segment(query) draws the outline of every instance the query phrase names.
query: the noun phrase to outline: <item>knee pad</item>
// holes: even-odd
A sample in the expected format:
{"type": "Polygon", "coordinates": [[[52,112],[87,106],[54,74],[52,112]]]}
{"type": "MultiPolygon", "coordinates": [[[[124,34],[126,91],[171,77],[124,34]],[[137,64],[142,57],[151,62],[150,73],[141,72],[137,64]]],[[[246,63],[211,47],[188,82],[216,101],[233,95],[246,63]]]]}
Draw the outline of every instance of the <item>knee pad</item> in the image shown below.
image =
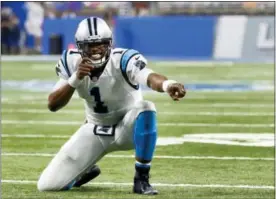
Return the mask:
{"type": "Polygon", "coordinates": [[[151,161],[154,153],[157,137],[156,116],[156,112],[154,111],[145,111],[140,113],[136,119],[134,126],[134,141],[136,153],[136,157],[144,161],[151,161]]]}

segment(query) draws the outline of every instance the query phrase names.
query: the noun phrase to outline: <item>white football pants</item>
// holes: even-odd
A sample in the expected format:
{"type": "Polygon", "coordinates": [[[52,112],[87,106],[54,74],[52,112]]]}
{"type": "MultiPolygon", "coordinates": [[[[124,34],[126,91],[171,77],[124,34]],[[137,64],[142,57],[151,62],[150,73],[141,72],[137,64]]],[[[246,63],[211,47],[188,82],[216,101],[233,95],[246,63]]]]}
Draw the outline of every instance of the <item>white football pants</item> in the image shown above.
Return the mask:
{"type": "Polygon", "coordinates": [[[62,190],[85,173],[98,161],[106,154],[113,151],[134,149],[133,136],[133,126],[139,114],[144,111],[156,111],[154,104],[148,101],[141,101],[136,107],[126,113],[124,117],[117,125],[110,128],[100,126],[89,123],[82,125],[72,137],[62,146],[60,150],[42,173],[37,184],[38,191],[55,191],[62,190]]]}

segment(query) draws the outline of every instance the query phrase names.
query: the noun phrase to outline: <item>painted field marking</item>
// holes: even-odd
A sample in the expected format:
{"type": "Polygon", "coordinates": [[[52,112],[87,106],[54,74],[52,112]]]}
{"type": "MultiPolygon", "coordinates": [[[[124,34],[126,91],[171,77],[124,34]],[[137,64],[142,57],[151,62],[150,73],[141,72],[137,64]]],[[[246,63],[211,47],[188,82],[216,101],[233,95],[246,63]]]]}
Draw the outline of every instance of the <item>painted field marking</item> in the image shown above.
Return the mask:
{"type": "MultiPolygon", "coordinates": [[[[210,108],[216,107],[221,108],[225,108],[229,107],[234,108],[268,108],[273,108],[274,106],[274,104],[272,103],[266,103],[268,104],[262,103],[249,104],[243,103],[209,103],[204,103],[198,102],[200,103],[185,103],[185,106],[189,107],[193,107],[210,108]]],[[[175,103],[165,103],[162,105],[167,106],[175,105],[175,103]]]]}
{"type": "MultiPolygon", "coordinates": [[[[222,92],[218,92],[212,91],[213,92],[205,91],[206,92],[200,91],[201,95],[198,94],[194,95],[190,95],[185,98],[188,99],[215,99],[220,98],[218,99],[238,100],[243,100],[247,99],[249,100],[253,98],[254,99],[261,99],[263,103],[264,102],[270,100],[271,100],[271,104],[273,104],[273,92],[270,92],[264,91],[260,93],[270,94],[267,96],[263,96],[263,99],[258,96],[250,96],[239,94],[238,95],[234,92],[232,91],[228,92],[226,91],[225,90],[224,95],[218,95],[222,92]]],[[[47,101],[48,95],[43,94],[35,96],[29,95],[21,95],[23,96],[12,95],[8,97],[4,96],[1,100],[5,102],[15,100],[13,101],[28,100],[43,100],[47,101]]],[[[170,100],[169,96],[165,95],[167,94],[162,94],[153,92],[147,93],[149,92],[144,92],[143,94],[145,98],[149,97],[155,99],[166,99],[170,100]]],[[[77,100],[81,101],[83,100],[77,96],[79,95],[75,94],[73,96],[74,99],[79,99],[77,100]]]]}
{"type": "MultiPolygon", "coordinates": [[[[227,67],[235,65],[233,62],[223,61],[184,61],[159,61],[161,62],[156,62],[154,65],[162,67],[171,67],[172,65],[176,67],[183,67],[187,68],[194,67],[211,67],[218,66],[218,64],[221,68],[222,66],[227,67]]],[[[47,64],[33,64],[31,65],[31,69],[36,70],[40,70],[43,68],[44,70],[48,69],[49,70],[53,70],[53,68],[55,65],[55,63],[51,64],[51,63],[47,64]]]]}
{"type": "MultiPolygon", "coordinates": [[[[18,96],[2,97],[1,100],[3,102],[7,102],[11,101],[11,102],[15,101],[13,102],[25,101],[30,102],[31,100],[33,101],[37,101],[41,102],[41,100],[45,100],[45,103],[47,103],[47,101],[48,95],[42,94],[36,96],[30,95],[24,95],[18,96]]],[[[72,98],[75,99],[76,99],[80,100],[79,96],[77,94],[73,94],[72,98]]]]}
{"type": "MultiPolygon", "coordinates": [[[[193,115],[212,116],[274,116],[274,113],[272,112],[199,112],[195,111],[191,112],[166,112],[158,111],[158,114],[165,115],[193,115]]],[[[52,114],[54,113],[46,109],[2,109],[2,113],[27,113],[46,114],[52,114]]],[[[78,109],[79,110],[61,110],[58,112],[56,113],[61,114],[85,114],[85,113],[84,109],[83,111],[78,109]]]]}
{"type": "Polygon", "coordinates": [[[169,139],[169,137],[165,140],[159,140],[165,142],[162,144],[166,145],[173,144],[182,144],[187,142],[190,143],[204,143],[211,144],[228,145],[237,146],[270,147],[274,147],[274,140],[275,136],[274,133],[200,133],[198,134],[186,134],[181,137],[183,138],[179,138],[169,139]]]}
{"type": "MultiPolygon", "coordinates": [[[[252,103],[248,104],[244,103],[208,103],[204,102],[192,103],[178,104],[179,105],[189,107],[197,107],[210,108],[217,107],[226,108],[230,107],[243,108],[272,108],[274,107],[273,100],[274,99],[271,99],[271,103],[265,103],[267,102],[261,103],[252,103]]],[[[47,96],[43,97],[34,97],[34,99],[31,98],[33,97],[25,97],[17,99],[12,98],[8,98],[2,97],[1,101],[3,105],[8,104],[12,104],[16,105],[21,104],[30,104],[45,105],[46,108],[47,102],[47,96]]],[[[82,100],[78,99],[77,95],[76,96],[72,98],[79,100],[72,100],[69,105],[75,105],[79,104],[82,108],[83,106],[82,100]]],[[[177,104],[178,103],[169,102],[167,102],[162,104],[162,106],[172,106],[177,104]]],[[[160,102],[155,102],[156,105],[160,102]]],[[[169,97],[168,100],[170,100],[169,97]]]]}
{"type": "MultiPolygon", "coordinates": [[[[6,138],[12,137],[19,138],[55,138],[59,139],[60,138],[69,138],[73,135],[65,135],[47,134],[1,134],[1,137],[6,138]]],[[[237,134],[235,131],[235,133],[231,132],[218,132],[213,134],[225,134],[223,135],[232,134],[237,134]]],[[[258,136],[259,135],[258,133],[244,132],[239,132],[238,134],[253,134],[258,136]]],[[[271,132],[263,132],[260,134],[274,134],[271,132]]],[[[191,134],[185,134],[188,135],[192,135],[203,134],[201,133],[195,133],[191,134]]],[[[174,137],[177,138],[179,137],[174,137]]],[[[166,138],[165,136],[164,138],[166,138]]]]}
{"type": "MultiPolygon", "coordinates": [[[[274,147],[274,133],[204,133],[192,134],[186,134],[180,137],[165,137],[159,136],[156,145],[158,146],[179,145],[186,143],[203,143],[212,144],[227,145],[242,146],[265,147],[274,147]]],[[[2,138],[32,138],[55,139],[62,139],[60,138],[67,139],[71,137],[68,135],[58,135],[36,134],[2,134],[2,138]]]]}
{"type": "MultiPolygon", "coordinates": [[[[172,67],[170,66],[179,67],[183,67],[187,68],[194,67],[200,67],[198,68],[205,67],[211,67],[218,66],[218,64],[221,68],[222,66],[227,67],[235,65],[235,63],[230,61],[161,61],[157,62],[153,65],[164,67],[172,67]]],[[[36,70],[40,70],[41,68],[51,70],[53,70],[54,65],[55,67],[55,63],[54,61],[52,65],[51,63],[45,64],[33,64],[31,65],[31,69],[36,70]]]]}
{"type": "MultiPolygon", "coordinates": [[[[188,96],[187,95],[187,99],[215,99],[217,98],[226,99],[269,99],[273,100],[273,92],[265,90],[261,91],[263,90],[258,91],[259,94],[265,94],[263,98],[259,95],[252,93],[255,91],[245,91],[242,93],[238,93],[231,91],[224,90],[224,95],[219,95],[222,93],[220,92],[211,91],[205,90],[207,91],[196,91],[188,96]],[[248,96],[248,94],[252,94],[252,96],[248,96]]],[[[34,93],[34,95],[26,94],[23,92],[21,96],[17,96],[16,94],[7,94],[1,98],[4,100],[23,99],[25,100],[30,99],[30,100],[47,99],[49,94],[48,92],[44,92],[34,93]]],[[[146,97],[164,99],[170,99],[168,95],[156,92],[143,92],[143,96],[146,97]]],[[[77,99],[82,99],[76,94],[72,95],[77,99]]]]}
{"type": "Polygon", "coordinates": [[[37,65],[39,64],[35,65],[36,64],[32,65],[31,70],[44,71],[53,71],[54,69],[54,64],[52,65],[37,65]]]}
{"type": "Polygon", "coordinates": [[[220,66],[224,66],[226,67],[235,65],[235,63],[230,61],[159,61],[161,62],[157,62],[153,65],[165,67],[171,67],[173,65],[175,67],[187,67],[189,68],[194,66],[201,67],[209,67],[220,66]]]}
{"type": "MultiPolygon", "coordinates": [[[[274,158],[267,158],[259,157],[261,158],[247,157],[239,157],[215,156],[169,156],[155,155],[154,158],[161,159],[181,159],[200,160],[239,160],[258,161],[274,161],[274,158]]],[[[2,152],[1,155],[4,156],[16,156],[21,157],[19,156],[32,157],[52,157],[56,154],[52,153],[18,153],[2,152]]],[[[104,158],[135,158],[135,156],[133,155],[105,155],[104,158]]]]}
{"type": "MultiPolygon", "coordinates": [[[[188,187],[207,188],[228,188],[247,189],[264,189],[273,190],[275,189],[274,186],[262,185],[233,185],[213,184],[179,184],[159,183],[152,183],[153,186],[160,187],[188,187]]],[[[133,186],[133,183],[126,183],[106,182],[91,182],[93,183],[88,183],[89,186],[99,185],[102,186],[133,186]]],[[[14,184],[37,184],[37,181],[31,180],[8,180],[4,179],[0,181],[3,183],[14,184]]]]}
{"type": "Polygon", "coordinates": [[[4,138],[9,138],[13,137],[18,138],[58,138],[56,139],[65,138],[69,138],[72,136],[66,135],[55,135],[39,134],[1,134],[1,137],[4,138]]]}
{"type": "MultiPolygon", "coordinates": [[[[158,126],[183,126],[202,127],[236,127],[253,128],[251,127],[258,128],[269,128],[274,127],[274,124],[273,123],[267,124],[257,124],[231,123],[183,123],[179,122],[181,123],[159,123],[158,126]]],[[[29,125],[65,125],[69,126],[80,125],[84,122],[82,121],[63,121],[39,120],[2,120],[2,124],[9,124],[24,125],[28,124],[29,125]]]]}

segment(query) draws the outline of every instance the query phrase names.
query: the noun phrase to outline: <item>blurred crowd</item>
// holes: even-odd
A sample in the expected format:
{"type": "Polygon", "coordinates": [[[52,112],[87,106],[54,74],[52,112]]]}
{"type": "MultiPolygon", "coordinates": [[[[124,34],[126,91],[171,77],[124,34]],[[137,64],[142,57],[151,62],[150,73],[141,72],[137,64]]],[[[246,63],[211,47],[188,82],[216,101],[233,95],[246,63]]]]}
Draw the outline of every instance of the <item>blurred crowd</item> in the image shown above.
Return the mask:
{"type": "Polygon", "coordinates": [[[19,52],[19,47],[18,43],[20,39],[20,35],[19,20],[10,8],[6,7],[1,10],[1,50],[3,54],[18,54],[19,52]]]}
{"type": "Polygon", "coordinates": [[[160,15],[163,15],[167,14],[172,15],[179,14],[198,15],[196,14],[205,15],[243,15],[274,15],[275,11],[275,2],[269,2],[263,1],[257,2],[253,2],[245,1],[247,2],[240,1],[226,2],[222,1],[220,2],[214,1],[209,2],[158,2],[158,10],[160,15]]]}
{"type": "Polygon", "coordinates": [[[136,16],[159,15],[174,15],[178,14],[185,15],[213,15],[232,14],[255,15],[274,15],[275,11],[274,2],[128,2],[98,2],[94,1],[90,2],[9,2],[1,1],[1,46],[3,54],[34,53],[41,54],[41,39],[43,35],[42,25],[45,18],[73,18],[77,16],[102,16],[112,27],[113,23],[113,18],[116,16],[136,16]]]}

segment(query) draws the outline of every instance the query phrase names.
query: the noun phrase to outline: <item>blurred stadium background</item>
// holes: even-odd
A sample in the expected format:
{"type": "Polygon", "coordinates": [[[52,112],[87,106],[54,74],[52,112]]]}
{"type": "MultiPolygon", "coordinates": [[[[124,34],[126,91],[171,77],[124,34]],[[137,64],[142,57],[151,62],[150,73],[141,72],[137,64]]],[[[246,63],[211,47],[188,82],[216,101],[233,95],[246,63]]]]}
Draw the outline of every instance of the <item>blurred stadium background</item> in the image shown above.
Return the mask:
{"type": "Polygon", "coordinates": [[[133,151],[113,153],[99,162],[103,172],[93,183],[78,190],[74,189],[66,193],[38,193],[35,185],[40,173],[60,147],[75,131],[82,124],[84,117],[82,102],[75,95],[66,109],[53,114],[47,110],[47,94],[57,80],[55,65],[64,49],[74,48],[74,33],[79,21],[87,16],[99,16],[107,20],[114,32],[114,46],[136,49],[146,56],[152,69],[185,84],[188,91],[186,98],[178,103],[172,102],[167,95],[150,92],[145,92],[145,98],[155,102],[158,112],[158,123],[159,137],[152,172],[152,181],[160,191],[160,195],[153,198],[243,198],[273,198],[275,193],[274,170],[274,100],[275,2],[115,2],[11,2],[1,1],[1,32],[2,142],[2,198],[141,198],[130,193],[133,171],[133,151]]]}
{"type": "MultiPolygon", "coordinates": [[[[215,23],[219,20],[219,16],[230,15],[267,16],[274,16],[274,2],[138,2],[43,2],[8,2],[2,1],[1,21],[2,23],[1,29],[2,35],[1,40],[2,54],[60,54],[63,49],[74,46],[74,34],[76,26],[80,20],[86,16],[99,16],[104,18],[115,30],[115,45],[142,50],[147,49],[146,54],[160,54],[157,49],[168,40],[171,46],[166,46],[168,52],[179,54],[183,57],[190,56],[187,52],[178,53],[182,50],[212,51],[205,49],[210,47],[211,40],[215,38],[215,23]],[[201,50],[191,48],[189,43],[185,46],[175,45],[176,41],[185,44],[189,40],[194,40],[202,39],[193,44],[202,43],[201,50]],[[209,28],[206,31],[207,36],[190,37],[189,32],[195,32],[197,36],[202,30],[209,28]],[[148,38],[152,38],[157,37],[152,43],[148,44],[148,38]],[[160,24],[163,19],[168,21],[160,24]],[[177,20],[182,23],[172,23],[177,20]],[[163,29],[169,29],[166,33],[163,29]],[[173,35],[171,30],[175,30],[173,35]],[[198,19],[196,16],[202,16],[198,19]]],[[[194,59],[208,56],[204,53],[201,55],[196,53],[194,59]]]]}

